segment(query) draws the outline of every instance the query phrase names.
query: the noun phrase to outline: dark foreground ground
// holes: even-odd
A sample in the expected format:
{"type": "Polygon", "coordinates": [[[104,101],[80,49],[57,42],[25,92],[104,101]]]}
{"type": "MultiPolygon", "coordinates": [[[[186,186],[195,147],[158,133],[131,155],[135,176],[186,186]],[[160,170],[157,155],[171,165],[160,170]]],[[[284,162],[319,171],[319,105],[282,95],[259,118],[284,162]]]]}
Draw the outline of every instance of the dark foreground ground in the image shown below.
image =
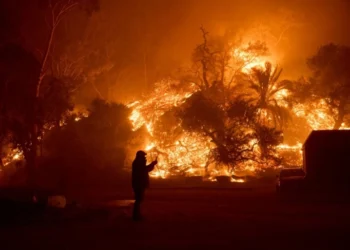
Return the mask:
{"type": "Polygon", "coordinates": [[[161,188],[150,189],[144,206],[145,222],[133,222],[130,218],[131,211],[130,192],[110,193],[103,198],[85,198],[84,205],[78,208],[74,208],[57,211],[53,210],[27,220],[22,219],[13,224],[0,226],[0,249],[85,249],[220,249],[350,249],[350,203],[339,199],[330,199],[319,196],[299,197],[295,195],[277,196],[272,188],[257,189],[207,188],[185,188],[181,189],[161,188]]]}

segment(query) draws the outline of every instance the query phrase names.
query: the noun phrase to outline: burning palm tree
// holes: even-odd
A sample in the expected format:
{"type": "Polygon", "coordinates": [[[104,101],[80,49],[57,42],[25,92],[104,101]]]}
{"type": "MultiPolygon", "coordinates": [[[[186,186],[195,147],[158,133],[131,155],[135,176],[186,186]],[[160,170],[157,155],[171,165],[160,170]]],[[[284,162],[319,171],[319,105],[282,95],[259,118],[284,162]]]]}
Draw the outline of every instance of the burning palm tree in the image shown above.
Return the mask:
{"type": "Polygon", "coordinates": [[[266,62],[264,68],[260,68],[256,67],[251,69],[251,74],[248,80],[248,94],[244,94],[247,98],[247,102],[253,104],[259,110],[258,114],[258,118],[261,123],[265,125],[269,125],[273,124],[274,127],[282,128],[287,123],[290,118],[289,112],[286,106],[286,103],[284,99],[288,94],[288,90],[290,86],[290,82],[286,80],[279,81],[279,78],[282,72],[282,69],[277,67],[273,68],[271,63],[266,62]]]}

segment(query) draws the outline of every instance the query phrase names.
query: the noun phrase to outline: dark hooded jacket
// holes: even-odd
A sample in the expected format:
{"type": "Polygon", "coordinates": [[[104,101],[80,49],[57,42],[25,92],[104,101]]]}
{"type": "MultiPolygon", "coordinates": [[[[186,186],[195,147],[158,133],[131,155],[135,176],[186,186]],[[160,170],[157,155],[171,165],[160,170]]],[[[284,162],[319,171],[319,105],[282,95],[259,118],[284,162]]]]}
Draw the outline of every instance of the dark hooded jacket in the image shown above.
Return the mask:
{"type": "Polygon", "coordinates": [[[146,159],[143,157],[136,157],[132,164],[132,185],[133,189],[145,189],[149,187],[149,172],[153,170],[156,163],[152,163],[148,165],[146,165],[146,159]]]}

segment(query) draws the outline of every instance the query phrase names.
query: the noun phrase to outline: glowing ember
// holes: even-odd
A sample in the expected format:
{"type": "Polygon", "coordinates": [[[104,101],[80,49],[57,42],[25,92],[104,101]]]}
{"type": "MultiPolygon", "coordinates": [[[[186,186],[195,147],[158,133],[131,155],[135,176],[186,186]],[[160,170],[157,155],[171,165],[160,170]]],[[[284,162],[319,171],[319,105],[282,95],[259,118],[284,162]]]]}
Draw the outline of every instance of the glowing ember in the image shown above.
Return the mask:
{"type": "Polygon", "coordinates": [[[13,157],[13,160],[18,160],[22,157],[22,153],[18,152],[20,153],[16,153],[13,157]]]}
{"type": "Polygon", "coordinates": [[[147,151],[148,151],[154,148],[155,147],[154,143],[150,143],[152,144],[147,145],[145,149],[147,151]]]}
{"type": "Polygon", "coordinates": [[[161,170],[157,169],[153,171],[150,174],[151,177],[165,179],[167,176],[167,172],[165,170],[161,170]]]}
{"type": "Polygon", "coordinates": [[[293,145],[281,144],[276,147],[281,150],[301,150],[302,146],[302,143],[298,142],[296,145],[293,145]]]}
{"type": "Polygon", "coordinates": [[[239,179],[231,178],[230,182],[231,180],[231,182],[244,183],[245,182],[244,179],[239,179]]]}
{"type": "Polygon", "coordinates": [[[9,155],[8,155],[3,159],[4,165],[5,166],[9,165],[10,163],[16,161],[25,159],[24,158],[24,156],[22,151],[18,149],[15,149],[11,151],[9,155]]]}

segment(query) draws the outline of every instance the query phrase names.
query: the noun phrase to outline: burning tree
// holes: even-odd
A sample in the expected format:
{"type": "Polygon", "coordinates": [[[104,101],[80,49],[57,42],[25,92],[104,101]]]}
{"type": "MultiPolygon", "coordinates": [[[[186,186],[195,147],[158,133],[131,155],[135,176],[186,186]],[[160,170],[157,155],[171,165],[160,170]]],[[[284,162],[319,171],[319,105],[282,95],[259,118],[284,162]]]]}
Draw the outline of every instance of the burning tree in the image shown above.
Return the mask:
{"type": "Polygon", "coordinates": [[[240,95],[240,98],[244,98],[248,102],[255,106],[259,109],[259,122],[269,126],[277,127],[280,129],[286,124],[290,117],[286,102],[284,98],[288,95],[288,91],[291,87],[291,82],[287,80],[278,81],[283,70],[277,67],[273,68],[271,63],[266,62],[264,68],[255,67],[251,69],[251,74],[249,75],[247,80],[248,88],[242,88],[245,93],[240,95]]]}
{"type": "MultiPolygon", "coordinates": [[[[201,134],[209,139],[216,146],[211,149],[212,155],[217,162],[230,166],[230,170],[239,162],[250,159],[249,154],[253,152],[255,144],[249,146],[249,142],[253,139],[253,133],[247,131],[249,119],[245,116],[235,116],[233,112],[229,112],[221,107],[210,99],[205,97],[202,92],[198,92],[187,100],[179,114],[182,121],[182,127],[187,130],[201,134]]],[[[235,110],[234,104],[229,107],[235,110]]]]}
{"type": "Polygon", "coordinates": [[[227,34],[222,37],[209,37],[209,33],[202,27],[201,29],[203,38],[203,43],[197,46],[194,51],[192,58],[193,63],[191,68],[186,71],[187,73],[183,79],[196,84],[201,91],[208,92],[207,94],[218,95],[216,101],[221,102],[225,102],[227,98],[231,97],[232,93],[230,93],[239,76],[244,72],[253,67],[261,64],[258,58],[269,53],[265,43],[259,41],[248,43],[247,45],[243,45],[236,41],[230,40],[231,34],[227,34]]]}
{"type": "Polygon", "coordinates": [[[329,113],[333,117],[334,121],[333,129],[338,129],[343,125],[344,119],[350,112],[350,47],[330,44],[321,47],[316,55],[308,59],[308,65],[313,73],[313,78],[310,82],[309,90],[311,94],[309,97],[318,100],[322,99],[328,108],[329,113]]]}

